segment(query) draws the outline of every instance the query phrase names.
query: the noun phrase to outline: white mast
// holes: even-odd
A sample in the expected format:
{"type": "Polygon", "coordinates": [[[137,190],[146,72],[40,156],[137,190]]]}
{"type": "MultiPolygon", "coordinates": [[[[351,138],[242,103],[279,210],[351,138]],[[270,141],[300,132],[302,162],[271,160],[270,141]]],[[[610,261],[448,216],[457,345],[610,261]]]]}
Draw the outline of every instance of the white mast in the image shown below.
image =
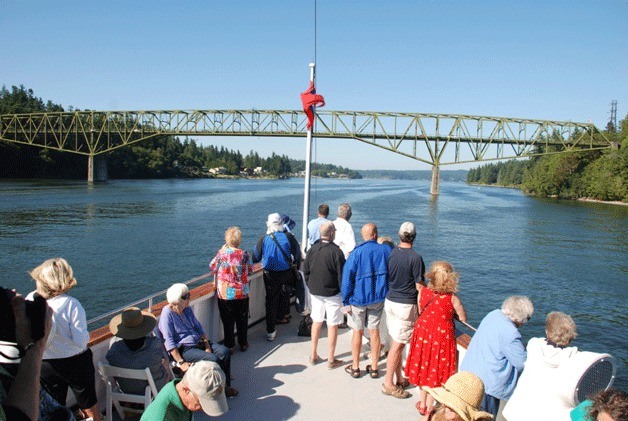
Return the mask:
{"type": "MultiPolygon", "coordinates": [[[[308,236],[307,231],[307,226],[309,219],[310,184],[311,176],[311,165],[312,143],[312,136],[313,126],[307,131],[306,152],[305,179],[304,188],[303,220],[302,225],[302,234],[301,249],[304,254],[307,247],[308,236]]],[[[309,63],[310,71],[310,82],[315,83],[315,63],[309,63]]],[[[316,109],[315,106],[312,106],[312,111],[314,115],[314,121],[316,109]]]]}

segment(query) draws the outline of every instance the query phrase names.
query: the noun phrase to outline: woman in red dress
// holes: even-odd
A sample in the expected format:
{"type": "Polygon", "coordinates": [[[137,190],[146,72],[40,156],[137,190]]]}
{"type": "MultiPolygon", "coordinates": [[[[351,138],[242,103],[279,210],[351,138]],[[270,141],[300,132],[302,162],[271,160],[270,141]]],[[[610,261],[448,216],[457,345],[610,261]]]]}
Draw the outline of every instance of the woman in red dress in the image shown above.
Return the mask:
{"type": "Polygon", "coordinates": [[[455,294],[458,290],[458,276],[450,263],[443,261],[435,261],[426,276],[430,281],[427,287],[420,290],[418,300],[420,314],[415,324],[410,345],[410,349],[405,368],[405,374],[411,383],[421,387],[420,399],[416,406],[420,413],[424,416],[432,406],[434,401],[431,395],[427,394],[423,387],[440,387],[457,371],[457,358],[454,322],[455,317],[466,323],[466,312],[460,300],[455,294]]]}

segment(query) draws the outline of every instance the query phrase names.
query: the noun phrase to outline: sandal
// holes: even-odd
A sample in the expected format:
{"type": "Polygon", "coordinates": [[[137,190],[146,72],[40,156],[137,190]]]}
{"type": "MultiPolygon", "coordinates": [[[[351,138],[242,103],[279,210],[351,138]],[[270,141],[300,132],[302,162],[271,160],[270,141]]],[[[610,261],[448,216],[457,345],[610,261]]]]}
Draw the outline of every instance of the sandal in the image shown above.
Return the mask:
{"type": "Polygon", "coordinates": [[[418,401],[415,405],[416,408],[421,415],[424,416],[427,414],[427,406],[422,406],[420,401],[418,401]]]}
{"type": "Polygon", "coordinates": [[[379,373],[377,369],[374,369],[370,366],[372,365],[367,365],[366,368],[366,372],[369,373],[370,377],[374,379],[378,378],[379,377],[379,373]]]}
{"type": "Polygon", "coordinates": [[[398,387],[388,388],[383,384],[382,385],[382,393],[386,395],[396,397],[394,398],[404,399],[409,397],[410,393],[398,387]]]}
{"type": "Polygon", "coordinates": [[[358,379],[361,375],[360,369],[353,369],[352,365],[351,364],[347,366],[344,368],[345,372],[349,374],[354,378],[358,379]]]}
{"type": "Polygon", "coordinates": [[[344,361],[335,359],[336,360],[330,361],[328,362],[327,367],[330,370],[335,369],[343,365],[344,363],[344,361]]]}
{"type": "Polygon", "coordinates": [[[397,387],[402,387],[400,388],[405,389],[409,387],[410,385],[410,383],[408,379],[404,378],[402,378],[402,381],[398,381],[396,384],[397,387]]]}

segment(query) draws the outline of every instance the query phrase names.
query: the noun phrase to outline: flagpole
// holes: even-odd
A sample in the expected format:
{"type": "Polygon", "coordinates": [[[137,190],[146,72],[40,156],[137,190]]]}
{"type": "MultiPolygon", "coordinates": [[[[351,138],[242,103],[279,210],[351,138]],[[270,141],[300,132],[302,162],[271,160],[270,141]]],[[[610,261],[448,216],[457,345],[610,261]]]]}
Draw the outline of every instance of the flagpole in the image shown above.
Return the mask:
{"type": "MultiPolygon", "coordinates": [[[[307,226],[309,219],[310,186],[311,174],[312,137],[312,133],[314,125],[309,129],[307,130],[306,151],[305,179],[304,188],[303,220],[302,223],[302,234],[301,249],[304,254],[308,244],[307,241],[308,239],[307,226]]],[[[312,84],[315,80],[315,63],[309,63],[310,71],[310,81],[312,84]]],[[[312,106],[312,110],[314,114],[314,120],[315,118],[315,106],[312,106]]]]}

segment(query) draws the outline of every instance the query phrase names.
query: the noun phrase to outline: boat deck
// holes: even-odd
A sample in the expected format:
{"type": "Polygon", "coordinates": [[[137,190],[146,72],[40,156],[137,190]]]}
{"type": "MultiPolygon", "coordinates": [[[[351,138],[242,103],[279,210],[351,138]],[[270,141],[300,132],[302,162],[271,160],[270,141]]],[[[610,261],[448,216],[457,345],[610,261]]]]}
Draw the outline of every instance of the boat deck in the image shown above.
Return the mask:
{"type": "MultiPolygon", "coordinates": [[[[328,371],[326,359],[314,366],[309,365],[310,338],[296,336],[300,316],[296,315],[287,325],[277,325],[277,338],[272,342],[266,341],[265,322],[259,323],[249,329],[250,348],[245,352],[240,352],[238,346],[232,358],[232,385],[240,391],[238,396],[228,400],[230,411],[221,417],[210,418],[219,420],[336,420],[359,420],[419,419],[420,415],[414,406],[418,398],[418,388],[408,389],[412,396],[406,399],[399,399],[381,394],[385,360],[380,360],[380,379],[371,379],[364,371],[366,360],[361,360],[362,377],[355,379],[343,371],[344,367],[328,371]]],[[[350,345],[352,333],[351,329],[340,329],[335,356],[350,364],[350,345]]],[[[318,349],[320,357],[326,357],[328,343],[325,326],[323,327],[318,349]]],[[[195,414],[194,420],[206,420],[211,419],[202,414],[195,414]]]]}

